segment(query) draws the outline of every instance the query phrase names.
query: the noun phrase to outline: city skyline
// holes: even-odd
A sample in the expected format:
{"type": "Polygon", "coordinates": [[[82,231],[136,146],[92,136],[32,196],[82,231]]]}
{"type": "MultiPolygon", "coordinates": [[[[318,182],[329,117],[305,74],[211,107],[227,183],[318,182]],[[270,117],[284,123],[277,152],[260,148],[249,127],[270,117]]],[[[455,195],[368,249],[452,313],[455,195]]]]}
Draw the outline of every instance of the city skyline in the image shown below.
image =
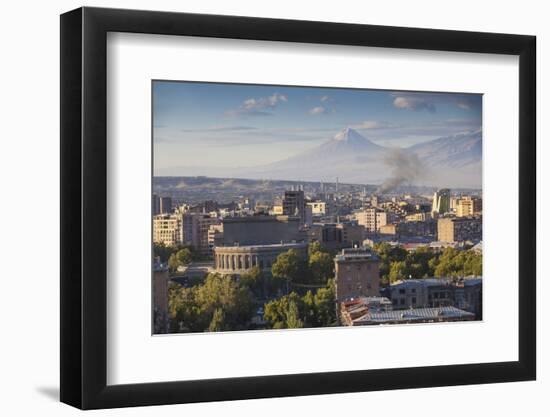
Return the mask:
{"type": "Polygon", "coordinates": [[[304,87],[160,81],[153,81],[153,119],[154,167],[155,175],[189,175],[195,166],[200,176],[209,168],[216,169],[218,176],[227,167],[230,175],[235,169],[274,163],[314,149],[329,140],[345,128],[352,128],[370,141],[380,146],[402,148],[444,137],[478,131],[481,127],[481,95],[471,94],[304,87]]]}

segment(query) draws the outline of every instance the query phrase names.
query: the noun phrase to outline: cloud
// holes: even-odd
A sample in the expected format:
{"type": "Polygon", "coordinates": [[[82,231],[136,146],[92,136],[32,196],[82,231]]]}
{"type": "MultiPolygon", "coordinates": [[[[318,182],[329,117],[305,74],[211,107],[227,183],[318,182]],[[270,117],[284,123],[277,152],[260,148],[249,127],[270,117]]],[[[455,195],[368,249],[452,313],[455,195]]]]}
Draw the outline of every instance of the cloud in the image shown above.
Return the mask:
{"type": "Polygon", "coordinates": [[[197,128],[187,128],[179,129],[183,132],[225,132],[242,131],[257,130],[258,128],[250,126],[211,126],[213,127],[197,128]]]}
{"type": "Polygon", "coordinates": [[[393,105],[395,108],[416,111],[426,110],[433,113],[436,109],[434,103],[420,97],[406,96],[399,96],[394,98],[393,105]]]}
{"type": "Polygon", "coordinates": [[[372,120],[368,120],[360,123],[349,126],[355,129],[362,129],[366,130],[375,129],[386,129],[395,128],[399,126],[393,124],[381,121],[372,120]]]}
{"type": "Polygon", "coordinates": [[[318,106],[309,110],[309,114],[314,115],[318,115],[327,113],[327,108],[322,106],[318,106]]]}
{"type": "Polygon", "coordinates": [[[425,110],[433,113],[439,105],[445,104],[458,107],[460,109],[468,111],[481,105],[481,95],[477,94],[455,93],[427,93],[395,92],[390,94],[393,98],[393,105],[395,108],[416,111],[420,111],[425,110]]]}
{"type": "Polygon", "coordinates": [[[325,95],[323,96],[321,96],[320,99],[321,102],[325,102],[329,100],[330,99],[329,96],[325,95]]]}
{"type": "Polygon", "coordinates": [[[228,116],[271,116],[274,109],[281,103],[285,103],[289,100],[287,96],[279,93],[275,93],[270,96],[257,98],[249,98],[243,101],[241,105],[237,109],[229,110],[224,113],[228,116]]]}

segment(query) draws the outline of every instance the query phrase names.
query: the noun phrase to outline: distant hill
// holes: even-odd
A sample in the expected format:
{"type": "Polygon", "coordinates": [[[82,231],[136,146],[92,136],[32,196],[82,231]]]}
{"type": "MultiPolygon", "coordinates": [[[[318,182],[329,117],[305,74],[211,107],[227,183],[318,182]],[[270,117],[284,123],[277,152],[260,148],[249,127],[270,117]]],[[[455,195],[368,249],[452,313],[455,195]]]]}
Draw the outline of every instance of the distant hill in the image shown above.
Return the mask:
{"type": "Polygon", "coordinates": [[[257,168],[244,169],[238,174],[242,178],[273,178],[285,180],[332,181],[337,177],[343,182],[381,184],[391,179],[396,175],[402,177],[395,183],[399,185],[407,181],[411,184],[440,186],[480,188],[481,184],[481,150],[482,146],[481,131],[465,133],[429,141],[406,148],[397,149],[380,146],[369,140],[353,129],[347,127],[332,138],[315,148],[283,160],[257,168]]]}
{"type": "Polygon", "coordinates": [[[334,182],[338,178],[341,183],[360,184],[378,184],[386,192],[398,186],[417,186],[463,188],[481,188],[482,175],[482,134],[480,130],[471,132],[462,133],[425,142],[406,148],[393,148],[381,146],[366,138],[352,128],[346,128],[317,147],[300,153],[289,158],[261,166],[237,168],[211,167],[179,167],[155,173],[164,176],[191,176],[202,175],[210,177],[252,179],[257,180],[268,179],[290,181],[334,182]]]}

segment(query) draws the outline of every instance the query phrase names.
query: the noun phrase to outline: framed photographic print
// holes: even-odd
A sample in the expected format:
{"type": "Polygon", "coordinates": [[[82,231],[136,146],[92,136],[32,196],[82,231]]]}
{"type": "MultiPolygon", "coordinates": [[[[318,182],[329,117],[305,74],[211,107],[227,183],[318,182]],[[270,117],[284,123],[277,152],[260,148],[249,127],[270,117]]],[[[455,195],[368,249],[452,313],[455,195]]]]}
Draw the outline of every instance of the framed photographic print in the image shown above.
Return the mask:
{"type": "Polygon", "coordinates": [[[61,268],[61,401],[85,409],[531,380],[536,376],[535,327],[535,38],[530,36],[145,11],[82,8],[61,15],[61,268]]]}

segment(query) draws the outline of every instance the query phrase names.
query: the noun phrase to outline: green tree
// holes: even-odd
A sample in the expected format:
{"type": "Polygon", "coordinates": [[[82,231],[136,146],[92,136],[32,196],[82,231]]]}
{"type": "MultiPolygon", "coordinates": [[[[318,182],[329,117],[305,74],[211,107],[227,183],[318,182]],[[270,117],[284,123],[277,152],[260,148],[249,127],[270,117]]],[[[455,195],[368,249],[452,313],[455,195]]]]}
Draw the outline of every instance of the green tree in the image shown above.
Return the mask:
{"type": "Polygon", "coordinates": [[[390,264],[389,278],[389,282],[392,283],[396,281],[408,278],[409,272],[407,265],[405,261],[395,261],[390,264]]]}
{"type": "Polygon", "coordinates": [[[173,271],[178,270],[178,267],[182,266],[187,265],[192,262],[193,258],[192,252],[189,248],[185,247],[170,255],[168,262],[169,269],[173,271]]]}
{"type": "Polygon", "coordinates": [[[223,331],[225,328],[225,315],[224,311],[220,308],[216,308],[213,315],[212,319],[209,325],[208,331],[210,332],[223,331]]]}
{"type": "Polygon", "coordinates": [[[318,289],[315,295],[309,290],[302,298],[294,291],[289,294],[266,303],[264,307],[264,318],[270,327],[275,329],[288,328],[311,327],[321,327],[332,326],[336,324],[335,298],[334,284],[334,280],[329,280],[326,287],[318,289]]]}
{"type": "Polygon", "coordinates": [[[288,308],[286,312],[286,328],[300,328],[304,327],[304,322],[300,319],[300,315],[297,302],[290,300],[288,308]]]}
{"type": "Polygon", "coordinates": [[[291,249],[286,252],[279,254],[272,266],[272,274],[275,279],[282,283],[286,284],[286,291],[288,294],[290,283],[293,282],[304,282],[305,280],[306,271],[304,265],[304,261],[298,252],[294,249],[291,249]]]}
{"type": "Polygon", "coordinates": [[[308,263],[312,278],[312,283],[320,283],[325,284],[329,278],[333,277],[334,266],[334,262],[332,257],[329,253],[318,251],[310,255],[308,263]]]}
{"type": "Polygon", "coordinates": [[[386,242],[376,243],[373,247],[373,251],[376,253],[380,260],[380,275],[382,282],[386,284],[390,282],[390,267],[392,262],[398,262],[405,261],[408,253],[405,249],[399,246],[393,246],[386,242]]]}
{"type": "Polygon", "coordinates": [[[335,289],[334,280],[330,279],[327,283],[327,287],[318,289],[315,295],[314,300],[315,305],[317,326],[332,326],[336,324],[336,312],[335,289]]]}
{"type": "Polygon", "coordinates": [[[235,280],[228,276],[222,276],[218,274],[209,274],[206,278],[204,284],[188,288],[184,288],[180,286],[170,288],[169,299],[169,309],[172,320],[176,324],[175,331],[191,332],[212,330],[210,329],[236,330],[248,328],[249,323],[255,310],[255,300],[248,288],[239,285],[235,280]]]}
{"type": "Polygon", "coordinates": [[[291,324],[298,324],[297,320],[301,321],[303,327],[303,322],[301,318],[300,310],[303,310],[302,300],[297,293],[293,292],[289,294],[266,303],[264,307],[264,318],[270,327],[276,329],[288,328],[289,318],[290,318],[292,322],[291,324]],[[291,307],[291,304],[297,307],[297,311],[294,311],[296,307],[291,307]]]}
{"type": "Polygon", "coordinates": [[[254,266],[245,273],[240,276],[239,284],[251,290],[255,295],[260,296],[264,296],[266,282],[261,269],[257,266],[254,266]]]}
{"type": "Polygon", "coordinates": [[[446,248],[439,258],[433,274],[438,277],[456,277],[476,275],[482,275],[482,255],[470,250],[460,250],[452,248],[446,248]]]}
{"type": "Polygon", "coordinates": [[[320,243],[321,242],[316,241],[311,243],[310,243],[308,247],[308,257],[311,257],[314,253],[321,252],[326,252],[325,250],[320,243]]]}
{"type": "Polygon", "coordinates": [[[177,251],[177,247],[171,246],[167,246],[163,243],[154,243],[153,246],[153,250],[154,256],[159,258],[162,263],[166,263],[171,255],[175,252],[177,251]]]}

